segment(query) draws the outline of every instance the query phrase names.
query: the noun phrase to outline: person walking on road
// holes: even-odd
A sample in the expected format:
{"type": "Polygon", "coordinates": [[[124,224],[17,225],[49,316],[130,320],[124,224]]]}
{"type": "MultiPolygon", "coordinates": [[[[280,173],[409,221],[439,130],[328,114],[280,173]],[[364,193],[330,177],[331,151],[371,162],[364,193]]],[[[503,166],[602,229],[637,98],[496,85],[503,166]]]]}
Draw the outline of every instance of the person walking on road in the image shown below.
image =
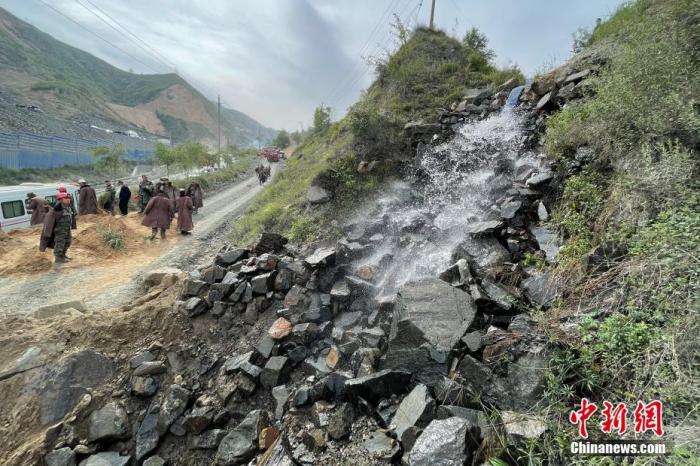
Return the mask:
{"type": "Polygon", "coordinates": [[[141,224],[151,228],[152,233],[149,239],[154,240],[159,229],[161,239],[166,239],[166,232],[170,227],[171,221],[174,215],[173,205],[164,192],[162,190],[157,192],[155,196],[151,198],[144,210],[144,217],[141,224]]]}
{"type": "Polygon", "coordinates": [[[128,210],[129,202],[131,198],[131,193],[130,189],[126,183],[120,180],[118,181],[119,191],[118,195],[119,199],[119,206],[120,212],[122,216],[126,216],[128,214],[128,210]]]}
{"type": "Polygon", "coordinates": [[[75,213],[71,206],[71,195],[59,192],[57,195],[57,202],[45,217],[40,242],[40,251],[44,251],[48,248],[52,248],[54,255],[56,264],[61,264],[72,259],[65,254],[71,245],[72,237],[71,230],[77,228],[75,213]]]}
{"type": "Polygon", "coordinates": [[[164,178],[163,188],[168,198],[172,202],[174,211],[175,209],[175,203],[179,196],[179,191],[172,183],[168,178],[164,178]]]}
{"type": "Polygon", "coordinates": [[[80,186],[78,198],[78,215],[97,214],[97,198],[95,190],[87,183],[85,179],[80,179],[78,182],[80,186]]]}
{"type": "Polygon", "coordinates": [[[142,180],[139,184],[139,213],[143,213],[145,209],[153,195],[154,191],[154,186],[152,182],[147,179],[149,178],[145,175],[142,175],[142,180]]]}
{"type": "Polygon", "coordinates": [[[193,229],[193,222],[192,215],[194,207],[192,198],[186,195],[185,189],[181,189],[179,193],[179,197],[176,202],[177,224],[177,229],[183,235],[191,234],[190,233],[193,229]]]}
{"type": "Polygon", "coordinates": [[[198,215],[198,209],[203,207],[203,191],[198,182],[191,182],[187,190],[187,194],[192,200],[194,210],[193,213],[198,215]]]}
{"type": "Polygon", "coordinates": [[[31,212],[30,225],[31,226],[42,224],[47,213],[49,208],[49,203],[44,198],[36,196],[33,192],[27,193],[27,207],[29,212],[31,212]]]}
{"type": "Polygon", "coordinates": [[[112,185],[110,180],[105,180],[105,191],[106,197],[104,205],[105,210],[107,210],[110,214],[110,215],[114,216],[114,212],[116,197],[116,190],[112,185]]]}

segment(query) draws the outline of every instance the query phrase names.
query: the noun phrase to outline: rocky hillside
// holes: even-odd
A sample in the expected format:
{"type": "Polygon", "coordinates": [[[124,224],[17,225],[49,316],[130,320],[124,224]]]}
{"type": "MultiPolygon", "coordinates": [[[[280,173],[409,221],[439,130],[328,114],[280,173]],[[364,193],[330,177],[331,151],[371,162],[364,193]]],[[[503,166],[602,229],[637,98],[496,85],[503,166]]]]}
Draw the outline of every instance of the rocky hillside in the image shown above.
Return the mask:
{"type": "MultiPolygon", "coordinates": [[[[0,93],[1,131],[22,130],[45,134],[101,135],[90,129],[90,125],[117,130],[133,129],[137,131],[167,137],[171,134],[176,142],[191,138],[214,144],[217,131],[217,107],[177,74],[151,75],[139,75],[123,71],[87,53],[60,42],[10,14],[7,10],[0,9],[0,93]],[[27,106],[38,106],[37,110],[27,106]]],[[[228,136],[231,143],[246,146],[257,140],[267,141],[274,137],[275,131],[261,125],[249,117],[234,110],[223,110],[222,137],[228,136]]]]}
{"type": "MultiPolygon", "coordinates": [[[[692,0],[641,0],[628,5],[594,30],[577,56],[524,88],[511,79],[495,86],[484,79],[470,88],[430,97],[447,99],[439,113],[409,108],[404,116],[423,117],[387,131],[392,148],[385,158],[371,139],[363,147],[351,128],[357,112],[295,153],[288,172],[305,177],[273,183],[259,200],[260,217],[246,217],[242,227],[266,229],[247,247],[225,245],[213,261],[189,274],[174,269],[154,271],[144,278],[144,297],[119,310],[117,318],[72,309],[81,303],[46,308],[8,323],[20,331],[3,333],[0,380],[0,456],[10,464],[89,465],[108,464],[281,465],[352,464],[456,465],[613,464],[612,458],[571,454],[570,443],[582,440],[575,422],[584,399],[598,406],[588,423],[589,441],[639,440],[674,445],[666,455],[620,459],[627,464],[696,464],[699,460],[697,296],[700,291],[698,181],[698,8],[692,0]],[[601,431],[605,403],[627,403],[626,429],[612,423],[610,433],[601,431]],[[663,401],[663,414],[657,425],[639,423],[649,413],[637,406],[663,401]],[[293,240],[268,230],[289,226],[293,240]],[[321,223],[334,208],[333,222],[321,223]]],[[[382,111],[360,122],[397,117],[386,107],[393,92],[407,92],[392,79],[383,83],[382,111]]],[[[456,44],[438,32],[418,31],[442,43],[456,44]]]]}
{"type": "Polygon", "coordinates": [[[500,69],[491,62],[484,37],[480,46],[456,39],[441,31],[419,28],[403,38],[395,52],[377,63],[375,81],[343,119],[322,131],[316,131],[296,150],[283,173],[274,180],[270,188],[255,200],[248,213],[239,223],[233,236],[235,241],[252,242],[263,229],[273,229],[290,234],[293,241],[302,241],[325,235],[338,215],[348,214],[385,180],[396,174],[403,175],[403,167],[413,159],[415,152],[405,135],[404,126],[413,121],[433,124],[438,113],[449,111],[450,106],[466,99],[471,104],[486,104],[469,106],[469,111],[479,115],[495,99],[494,108],[499,108],[508,92],[497,87],[513,78],[513,83],[525,81],[518,68],[500,69]],[[488,86],[488,91],[476,100],[470,93],[488,86]]]}

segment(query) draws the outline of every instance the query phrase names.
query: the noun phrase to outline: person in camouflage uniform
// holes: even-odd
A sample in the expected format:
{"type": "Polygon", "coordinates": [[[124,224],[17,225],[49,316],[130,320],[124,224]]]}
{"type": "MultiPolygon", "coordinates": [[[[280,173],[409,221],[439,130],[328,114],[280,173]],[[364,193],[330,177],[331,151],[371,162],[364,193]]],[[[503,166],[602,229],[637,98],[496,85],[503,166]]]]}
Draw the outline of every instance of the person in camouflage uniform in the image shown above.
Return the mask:
{"type": "Polygon", "coordinates": [[[116,191],[110,180],[105,180],[105,188],[106,198],[104,206],[105,210],[109,212],[113,217],[114,212],[116,197],[116,191]]]}
{"type": "Polygon", "coordinates": [[[142,213],[153,195],[155,189],[153,183],[149,181],[147,175],[142,175],[142,180],[139,184],[139,203],[140,213],[142,213]]]}
{"type": "Polygon", "coordinates": [[[71,198],[69,194],[60,192],[57,196],[57,202],[45,217],[44,224],[40,241],[40,249],[43,253],[47,248],[53,248],[55,262],[58,264],[71,260],[66,254],[72,240],[71,230],[76,229],[75,213],[71,206],[71,198]]]}

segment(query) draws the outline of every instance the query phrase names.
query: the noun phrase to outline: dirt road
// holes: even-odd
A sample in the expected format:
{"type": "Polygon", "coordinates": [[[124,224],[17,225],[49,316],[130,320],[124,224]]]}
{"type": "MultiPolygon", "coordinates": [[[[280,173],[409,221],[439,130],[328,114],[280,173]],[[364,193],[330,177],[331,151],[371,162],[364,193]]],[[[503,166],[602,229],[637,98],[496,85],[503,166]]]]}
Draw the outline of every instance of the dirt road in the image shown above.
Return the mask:
{"type": "MultiPolygon", "coordinates": [[[[190,270],[200,264],[209,262],[222,246],[231,225],[244,210],[248,203],[262,189],[254,175],[206,199],[205,205],[194,218],[195,230],[191,236],[181,237],[172,229],[168,240],[150,242],[144,239],[148,233],[146,227],[138,227],[139,218],[132,213],[127,222],[128,226],[141,228],[129,230],[129,246],[124,253],[101,256],[97,250],[93,255],[90,250],[81,253],[67,266],[60,270],[55,270],[46,263],[52,258],[49,252],[37,257],[47,265],[40,270],[31,274],[23,273],[16,274],[7,272],[0,275],[0,316],[29,313],[41,306],[73,300],[84,299],[89,310],[96,311],[117,307],[128,303],[139,294],[139,280],[144,271],[167,266],[190,270]]],[[[32,235],[25,238],[29,248],[26,254],[41,254],[36,251],[37,238],[32,235]]],[[[279,168],[276,163],[273,167],[273,177],[279,168]]],[[[79,229],[74,238],[80,238],[83,232],[79,229]]],[[[4,255],[0,261],[9,262],[4,255]]]]}

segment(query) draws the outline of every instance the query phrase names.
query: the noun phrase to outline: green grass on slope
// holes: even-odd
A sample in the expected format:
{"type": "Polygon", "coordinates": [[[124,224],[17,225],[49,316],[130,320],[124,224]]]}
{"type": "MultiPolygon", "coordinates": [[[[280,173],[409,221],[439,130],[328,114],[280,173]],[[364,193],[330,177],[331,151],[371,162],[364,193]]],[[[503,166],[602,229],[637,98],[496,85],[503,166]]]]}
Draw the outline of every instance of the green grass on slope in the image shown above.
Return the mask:
{"type": "MultiPolygon", "coordinates": [[[[559,330],[550,333],[550,356],[546,394],[552,428],[546,442],[536,447],[536,463],[555,458],[568,464],[613,464],[604,457],[567,458],[568,441],[576,440],[565,416],[584,395],[598,404],[605,400],[635,405],[637,400],[664,400],[664,425],[676,434],[673,454],[664,458],[664,464],[700,464],[698,442],[684,442],[700,424],[700,388],[698,313],[700,306],[700,187],[697,146],[700,139],[700,116],[696,108],[700,87],[700,52],[698,48],[700,4],[692,0],[640,0],[625,6],[593,32],[592,47],[604,39],[616,46],[616,54],[594,83],[593,92],[580,103],[570,104],[550,118],[545,136],[545,153],[558,160],[565,172],[577,148],[588,145],[595,157],[581,172],[568,178],[551,221],[565,236],[561,263],[553,270],[564,296],[558,305],[540,318],[544,329],[558,328],[561,316],[582,315],[577,324],[578,339],[561,338],[559,330]],[[601,243],[614,244],[628,253],[607,271],[587,271],[584,254],[601,243]]],[[[657,464],[657,458],[638,458],[633,464],[657,464]]]]}
{"type": "Polygon", "coordinates": [[[287,169],[256,198],[251,208],[236,225],[232,237],[237,242],[251,242],[263,230],[273,230],[290,235],[293,242],[301,242],[333,233],[332,222],[367,198],[385,177],[396,171],[402,160],[412,159],[412,150],[407,144],[403,128],[408,121],[422,118],[434,122],[439,109],[461,100],[466,88],[500,84],[513,76],[524,81],[522,74],[516,69],[500,70],[492,64],[484,53],[469,48],[443,32],[420,28],[413,32],[406,42],[390,57],[377,65],[377,78],[344,118],[325,132],[316,134],[301,145],[289,161],[287,169]],[[308,207],[305,194],[314,180],[333,192],[332,203],[318,208],[308,207]],[[378,161],[373,172],[360,174],[357,169],[360,161],[378,161]]]}

